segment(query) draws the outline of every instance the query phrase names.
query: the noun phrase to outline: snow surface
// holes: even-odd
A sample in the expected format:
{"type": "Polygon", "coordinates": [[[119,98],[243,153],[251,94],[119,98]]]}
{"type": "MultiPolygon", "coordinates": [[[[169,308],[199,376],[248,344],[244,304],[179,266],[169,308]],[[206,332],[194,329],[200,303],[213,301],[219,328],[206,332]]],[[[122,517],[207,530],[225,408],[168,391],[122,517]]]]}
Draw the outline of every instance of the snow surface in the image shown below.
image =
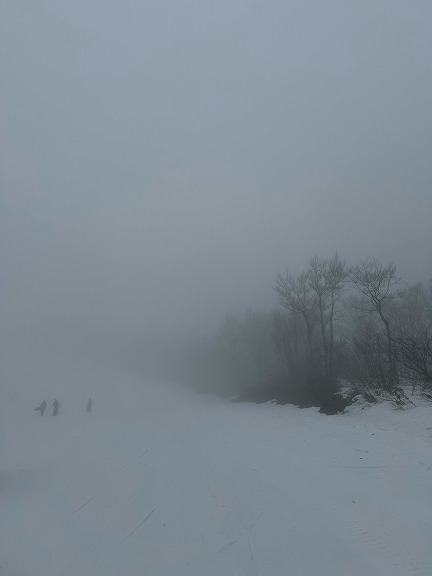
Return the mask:
{"type": "Polygon", "coordinates": [[[143,383],[136,376],[80,367],[59,386],[62,370],[53,368],[51,380],[26,382],[29,373],[9,387],[6,381],[0,408],[0,575],[11,576],[208,576],[253,575],[280,576],[432,576],[432,405],[397,411],[387,404],[369,408],[354,407],[347,415],[323,416],[314,409],[302,410],[289,406],[238,404],[196,394],[170,383],[143,383]],[[45,397],[49,405],[43,418],[32,409],[45,397]],[[63,404],[58,417],[50,416],[54,396],[63,404]],[[94,399],[94,412],[87,414],[85,408],[89,395],[94,399]]]}

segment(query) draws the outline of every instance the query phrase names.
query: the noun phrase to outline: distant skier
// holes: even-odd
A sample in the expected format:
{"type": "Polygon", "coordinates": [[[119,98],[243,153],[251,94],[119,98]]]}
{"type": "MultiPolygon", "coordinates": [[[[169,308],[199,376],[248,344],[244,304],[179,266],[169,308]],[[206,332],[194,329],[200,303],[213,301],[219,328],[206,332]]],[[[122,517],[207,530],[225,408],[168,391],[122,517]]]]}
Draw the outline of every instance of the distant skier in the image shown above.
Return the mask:
{"type": "Polygon", "coordinates": [[[87,403],[86,410],[87,413],[92,412],[92,408],[93,402],[91,398],[90,397],[87,403]]]}
{"type": "Polygon", "coordinates": [[[52,416],[56,416],[57,415],[59,410],[60,404],[57,399],[54,399],[53,404],[53,409],[52,416]]]}
{"type": "Polygon", "coordinates": [[[47,405],[44,399],[41,404],[33,410],[38,411],[40,411],[42,417],[43,415],[47,405]]]}

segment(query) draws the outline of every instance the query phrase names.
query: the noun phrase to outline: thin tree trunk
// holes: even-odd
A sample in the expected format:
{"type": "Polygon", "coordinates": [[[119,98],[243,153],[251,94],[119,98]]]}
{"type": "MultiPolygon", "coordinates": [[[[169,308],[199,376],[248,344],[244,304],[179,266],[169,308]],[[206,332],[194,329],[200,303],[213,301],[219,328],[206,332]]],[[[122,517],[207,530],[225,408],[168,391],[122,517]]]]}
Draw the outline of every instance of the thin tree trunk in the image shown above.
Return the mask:
{"type": "Polygon", "coordinates": [[[331,312],[330,310],[329,327],[330,340],[329,353],[329,379],[332,383],[333,379],[333,363],[334,341],[334,335],[333,324],[334,308],[335,304],[333,295],[332,294],[331,312]]]}
{"type": "Polygon", "coordinates": [[[393,391],[397,386],[397,377],[394,357],[393,352],[393,345],[391,332],[390,325],[388,321],[383,314],[381,307],[378,307],[378,312],[380,317],[384,324],[386,329],[387,341],[387,352],[388,356],[389,366],[390,386],[393,391]]]}

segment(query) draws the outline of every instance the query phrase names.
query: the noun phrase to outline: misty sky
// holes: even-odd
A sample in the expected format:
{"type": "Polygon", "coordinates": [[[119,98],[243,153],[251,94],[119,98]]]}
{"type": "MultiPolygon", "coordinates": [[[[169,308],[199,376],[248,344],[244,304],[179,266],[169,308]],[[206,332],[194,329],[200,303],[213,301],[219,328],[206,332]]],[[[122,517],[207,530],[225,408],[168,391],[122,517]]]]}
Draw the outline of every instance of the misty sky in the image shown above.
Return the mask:
{"type": "Polygon", "coordinates": [[[432,277],[432,4],[430,0],[265,0],[2,0],[0,6],[0,183],[1,269],[3,326],[42,335],[61,330],[174,334],[212,331],[227,311],[242,312],[248,307],[267,308],[277,301],[272,289],[275,274],[287,267],[298,272],[312,255],[331,256],[336,249],[350,263],[369,255],[395,264],[408,282],[432,277]]]}

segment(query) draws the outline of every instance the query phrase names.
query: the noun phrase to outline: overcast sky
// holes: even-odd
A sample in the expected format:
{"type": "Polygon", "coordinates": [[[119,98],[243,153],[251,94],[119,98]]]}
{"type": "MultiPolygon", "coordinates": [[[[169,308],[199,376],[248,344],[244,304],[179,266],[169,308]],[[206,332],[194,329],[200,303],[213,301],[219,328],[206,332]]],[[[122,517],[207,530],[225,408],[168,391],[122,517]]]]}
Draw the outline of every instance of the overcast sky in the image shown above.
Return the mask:
{"type": "Polygon", "coordinates": [[[272,289],[275,274],[287,267],[298,272],[312,255],[331,256],[336,250],[351,263],[367,255],[394,262],[407,281],[432,277],[432,2],[428,0],[67,0],[2,0],[0,6],[0,113],[1,257],[3,330],[33,331],[41,337],[52,329],[78,332],[188,334],[214,329],[227,311],[240,312],[249,307],[267,308],[277,301],[272,289]]]}

